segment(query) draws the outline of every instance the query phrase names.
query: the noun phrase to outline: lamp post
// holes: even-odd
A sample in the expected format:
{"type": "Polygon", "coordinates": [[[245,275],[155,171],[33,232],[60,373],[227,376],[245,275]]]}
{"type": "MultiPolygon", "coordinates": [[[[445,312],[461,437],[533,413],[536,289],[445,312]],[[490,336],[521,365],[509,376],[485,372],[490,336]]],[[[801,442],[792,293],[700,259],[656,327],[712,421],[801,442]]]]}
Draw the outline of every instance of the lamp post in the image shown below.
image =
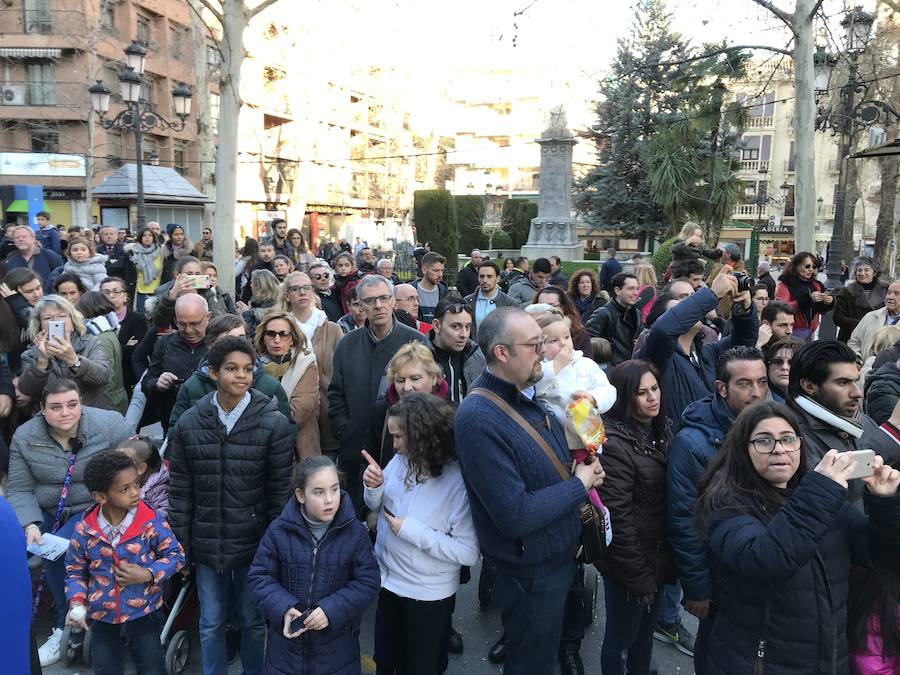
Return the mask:
{"type": "MultiPolygon", "coordinates": [[[[836,100],[825,103],[821,101],[827,91],[837,58],[819,47],[814,58],[816,96],[818,107],[815,127],[821,131],[830,131],[832,135],[839,137],[838,146],[839,175],[835,198],[832,234],[828,249],[826,272],[827,276],[826,289],[833,293],[843,286],[841,264],[845,255],[843,237],[848,169],[848,161],[856,134],[861,129],[883,121],[889,123],[892,118],[900,120],[900,114],[887,103],[869,99],[869,85],[860,78],[858,65],[859,57],[865,49],[875,17],[858,7],[848,11],[841,23],[845,30],[845,51],[848,68],[847,81],[841,86],[836,100]],[[861,95],[861,100],[857,102],[857,95],[861,95]]],[[[821,337],[834,337],[835,329],[833,322],[823,323],[820,333],[821,337]]]]}
{"type": "Polygon", "coordinates": [[[167,128],[176,132],[184,129],[191,109],[191,91],[185,84],[177,84],[172,91],[173,103],[177,120],[169,121],[153,109],[151,103],[141,96],[141,90],[144,83],[143,75],[147,50],[141,43],[135,41],[124,49],[127,70],[120,76],[121,96],[127,107],[112,118],[107,118],[111,92],[100,80],[89,88],[93,109],[97,111],[103,129],[117,129],[133,132],[136,152],[137,209],[137,224],[139,229],[146,225],[146,211],[143,180],[142,142],[144,134],[156,128],[167,128]]]}

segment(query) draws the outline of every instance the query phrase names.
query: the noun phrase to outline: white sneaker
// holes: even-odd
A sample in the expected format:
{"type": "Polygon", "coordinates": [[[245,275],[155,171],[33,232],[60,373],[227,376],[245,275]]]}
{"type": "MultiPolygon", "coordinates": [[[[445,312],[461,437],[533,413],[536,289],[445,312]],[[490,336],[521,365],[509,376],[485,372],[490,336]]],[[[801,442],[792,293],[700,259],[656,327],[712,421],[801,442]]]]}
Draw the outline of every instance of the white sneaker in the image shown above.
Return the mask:
{"type": "Polygon", "coordinates": [[[45,667],[54,664],[60,659],[60,649],[62,633],[62,629],[54,628],[48,640],[38,649],[38,653],[40,661],[40,666],[45,667]]]}

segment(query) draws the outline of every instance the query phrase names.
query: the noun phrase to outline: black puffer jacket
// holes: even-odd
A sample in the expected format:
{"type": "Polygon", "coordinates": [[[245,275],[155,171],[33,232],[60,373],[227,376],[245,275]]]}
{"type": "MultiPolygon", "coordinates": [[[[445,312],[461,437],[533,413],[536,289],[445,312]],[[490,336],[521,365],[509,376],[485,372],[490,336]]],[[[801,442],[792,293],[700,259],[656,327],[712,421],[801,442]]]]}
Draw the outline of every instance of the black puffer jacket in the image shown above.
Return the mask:
{"type": "Polygon", "coordinates": [[[170,461],[170,507],[168,520],[190,561],[224,571],[248,567],[270,522],[278,516],[288,499],[295,440],[288,421],[271,398],[251,389],[251,402],[229,434],[219,419],[213,399],[215,392],[208,394],[181,416],[171,433],[167,456],[170,461]]]}
{"type": "Polygon", "coordinates": [[[590,336],[603,338],[609,341],[612,347],[612,356],[609,361],[610,366],[614,366],[631,358],[637,338],[643,330],[643,321],[642,316],[635,306],[625,307],[615,300],[611,300],[595,311],[587,321],[585,328],[590,336]]]}
{"type": "Polygon", "coordinates": [[[889,362],[874,372],[870,371],[865,384],[865,413],[874,420],[876,424],[882,425],[889,419],[900,396],[900,371],[895,362],[889,362]]]}
{"type": "Polygon", "coordinates": [[[822,474],[811,471],[804,476],[786,505],[772,517],[749,500],[732,509],[720,509],[709,528],[711,564],[715,578],[716,620],[709,642],[706,672],[711,675],[730,675],[763,672],[767,675],[820,675],[826,673],[844,675],[848,672],[847,609],[850,564],[896,570],[900,564],[900,498],[865,495],[869,519],[847,501],[847,490],[822,474]]]}
{"type": "Polygon", "coordinates": [[[634,428],[609,419],[606,423],[607,440],[603,445],[602,463],[607,475],[599,493],[604,505],[609,509],[613,530],[613,538],[606,557],[596,565],[602,574],[617,579],[633,597],[651,594],[664,584],[673,582],[675,578],[673,555],[667,538],[666,509],[668,428],[665,437],[654,442],[649,438],[649,430],[634,428]]]}

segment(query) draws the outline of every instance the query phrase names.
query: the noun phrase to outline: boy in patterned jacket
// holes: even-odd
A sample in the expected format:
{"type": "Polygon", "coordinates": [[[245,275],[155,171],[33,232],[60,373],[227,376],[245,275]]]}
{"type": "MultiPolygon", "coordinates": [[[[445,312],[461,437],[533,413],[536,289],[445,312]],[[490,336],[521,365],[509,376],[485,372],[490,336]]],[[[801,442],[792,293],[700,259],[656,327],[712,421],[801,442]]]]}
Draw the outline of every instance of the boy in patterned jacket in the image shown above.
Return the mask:
{"type": "Polygon", "coordinates": [[[65,593],[70,606],[65,624],[92,630],[91,655],[94,674],[122,674],[122,631],[128,638],[128,645],[139,675],[163,675],[165,671],[160,635],[163,620],[159,611],[163,603],[161,584],[185,565],[184,551],[166,522],[141,500],[138,472],[131,458],[119,450],[107,450],[92,457],[85,468],[84,481],[97,504],[86,512],[76,527],[67,553],[65,593]]]}

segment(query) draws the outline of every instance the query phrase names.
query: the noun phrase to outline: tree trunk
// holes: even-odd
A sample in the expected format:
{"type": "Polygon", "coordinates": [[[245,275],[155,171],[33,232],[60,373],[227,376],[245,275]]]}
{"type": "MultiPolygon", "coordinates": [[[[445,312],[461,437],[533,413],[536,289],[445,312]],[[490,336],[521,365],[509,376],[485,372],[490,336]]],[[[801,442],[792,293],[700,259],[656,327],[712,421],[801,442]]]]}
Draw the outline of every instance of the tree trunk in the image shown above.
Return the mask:
{"type": "MultiPolygon", "coordinates": [[[[852,259],[856,256],[859,249],[859,241],[854,238],[856,206],[862,195],[859,183],[859,162],[847,161],[847,179],[844,217],[842,230],[843,250],[843,263],[849,264],[852,259]]],[[[864,239],[865,229],[865,223],[863,222],[860,236],[864,239]]],[[[854,146],[851,140],[851,151],[854,146]]]]}
{"type": "Polygon", "coordinates": [[[814,137],[816,109],[814,93],[814,79],[813,58],[815,50],[815,41],[813,21],[811,14],[816,0],[796,0],[792,21],[795,37],[793,53],[795,76],[794,124],[796,161],[795,186],[795,251],[814,251],[814,240],[816,213],[815,153],[814,137]]]}
{"type": "MultiPolygon", "coordinates": [[[[200,174],[200,191],[214,201],[216,194],[215,184],[216,158],[211,112],[210,77],[207,50],[207,39],[208,28],[201,18],[203,8],[198,0],[189,0],[191,7],[193,45],[196,80],[194,100],[197,106],[197,137],[200,174]]],[[[204,228],[213,228],[213,203],[203,205],[202,224],[204,228]]],[[[230,249],[230,243],[226,241],[224,245],[230,249]]]]}
{"type": "Polygon", "coordinates": [[[219,287],[226,292],[233,293],[235,281],[234,266],[234,252],[231,246],[235,233],[239,119],[242,103],[240,95],[241,68],[245,52],[242,38],[247,22],[242,0],[223,0],[223,29],[221,74],[219,86],[220,96],[220,113],[216,162],[216,192],[215,215],[213,228],[214,240],[219,244],[214,247],[214,262],[219,270],[219,287]]]}
{"type": "Polygon", "coordinates": [[[880,265],[885,277],[890,267],[891,243],[894,233],[894,216],[897,192],[897,176],[900,165],[900,156],[889,156],[880,160],[881,185],[880,190],[880,207],[876,223],[876,231],[874,249],[874,258],[880,265]]]}

